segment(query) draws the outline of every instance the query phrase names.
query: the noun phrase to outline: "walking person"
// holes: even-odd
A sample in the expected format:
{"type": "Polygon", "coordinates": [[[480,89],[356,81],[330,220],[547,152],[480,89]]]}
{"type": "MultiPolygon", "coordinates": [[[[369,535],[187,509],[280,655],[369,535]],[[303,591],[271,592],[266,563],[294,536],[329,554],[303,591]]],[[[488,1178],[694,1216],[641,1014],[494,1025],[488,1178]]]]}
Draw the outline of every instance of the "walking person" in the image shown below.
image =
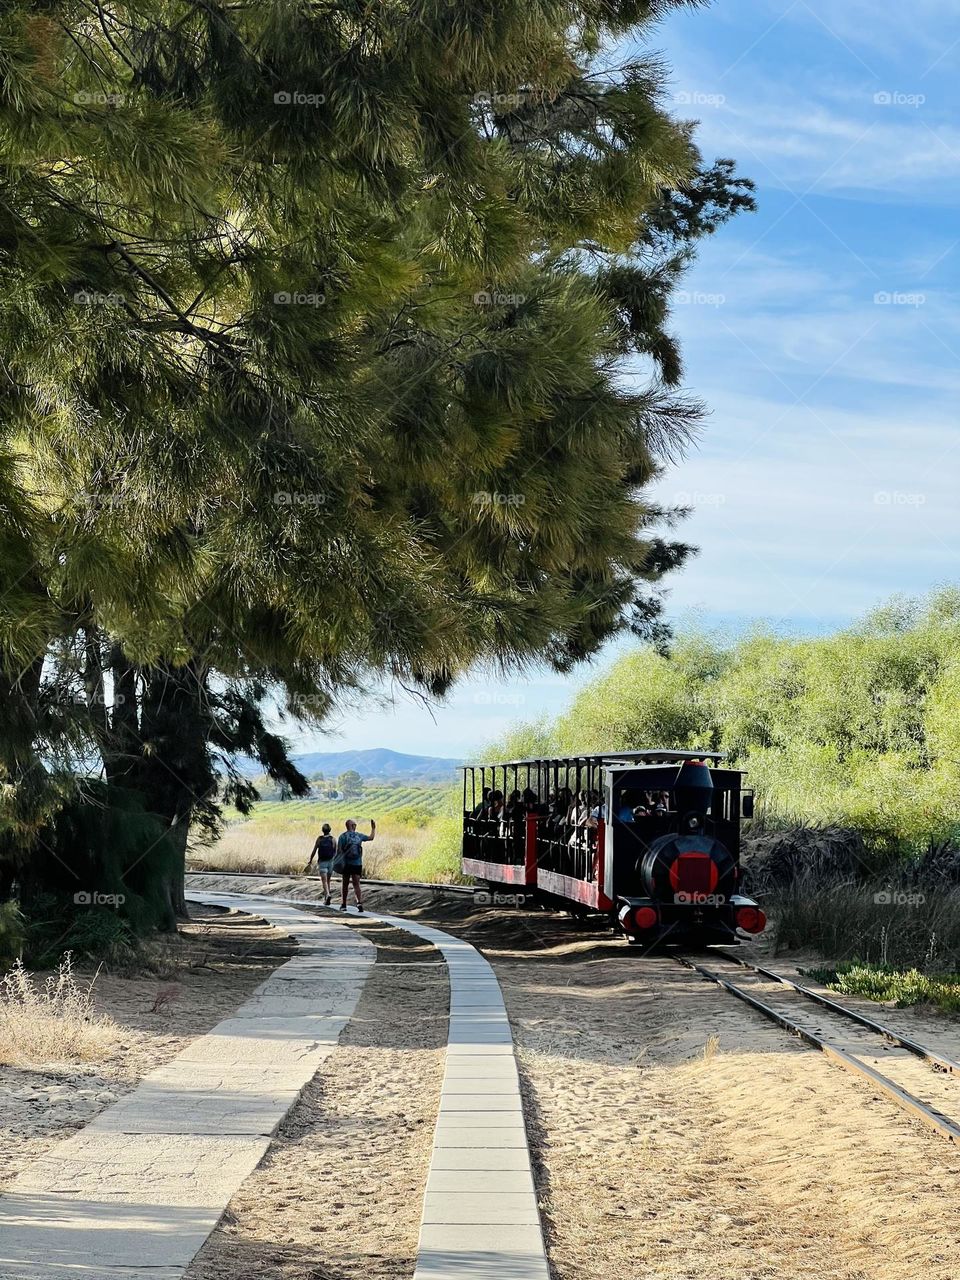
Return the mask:
{"type": "Polygon", "coordinates": [[[358,912],[363,913],[361,882],[362,868],[362,843],[374,840],[376,832],[376,823],[372,818],[370,824],[371,830],[369,835],[358,832],[356,820],[348,819],[345,824],[345,829],[338,839],[336,849],[336,858],[342,865],[342,893],[341,910],[346,911],[349,885],[352,880],[358,912]]]}
{"type": "Polygon", "coordinates": [[[331,902],[331,879],[336,851],[336,843],[331,833],[331,827],[329,823],[324,823],[322,827],[322,834],[318,836],[310,856],[306,870],[308,874],[315,855],[317,858],[319,875],[321,879],[324,896],[324,905],[329,906],[331,902]]]}

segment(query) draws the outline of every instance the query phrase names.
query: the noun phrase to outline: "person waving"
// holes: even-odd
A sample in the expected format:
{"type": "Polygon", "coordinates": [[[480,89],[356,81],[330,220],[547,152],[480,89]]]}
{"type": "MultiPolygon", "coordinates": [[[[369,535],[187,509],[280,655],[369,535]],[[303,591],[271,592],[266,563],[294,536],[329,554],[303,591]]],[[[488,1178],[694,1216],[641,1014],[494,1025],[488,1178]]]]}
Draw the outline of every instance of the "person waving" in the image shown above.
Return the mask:
{"type": "Polygon", "coordinates": [[[346,911],[349,886],[352,879],[358,912],[363,912],[362,891],[361,887],[363,843],[374,839],[376,832],[376,822],[371,818],[369,835],[358,832],[356,820],[348,819],[345,824],[345,829],[338,838],[336,857],[342,868],[342,893],[341,910],[346,911]]]}

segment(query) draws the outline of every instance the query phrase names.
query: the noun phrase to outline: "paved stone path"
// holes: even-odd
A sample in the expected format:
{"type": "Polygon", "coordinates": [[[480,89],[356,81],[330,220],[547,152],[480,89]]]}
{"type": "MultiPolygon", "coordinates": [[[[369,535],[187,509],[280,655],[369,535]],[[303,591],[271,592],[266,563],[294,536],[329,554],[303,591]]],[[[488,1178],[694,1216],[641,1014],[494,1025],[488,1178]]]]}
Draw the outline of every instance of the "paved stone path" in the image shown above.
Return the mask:
{"type": "MultiPolygon", "coordinates": [[[[252,895],[189,892],[192,900],[245,909],[262,916],[300,940],[300,953],[277,970],[242,1007],[71,1138],[59,1144],[16,1179],[0,1198],[0,1280],[178,1280],[217,1222],[233,1193],[261,1160],[278,1125],[338,1039],[355,1006],[376,950],[354,930],[338,927],[339,920],[297,910],[298,900],[252,895]]],[[[405,919],[368,913],[436,945],[449,967],[451,990],[450,1026],[445,1076],[423,1209],[415,1280],[549,1280],[526,1137],[511,1031],[494,971],[472,946],[443,932],[405,919]]]]}

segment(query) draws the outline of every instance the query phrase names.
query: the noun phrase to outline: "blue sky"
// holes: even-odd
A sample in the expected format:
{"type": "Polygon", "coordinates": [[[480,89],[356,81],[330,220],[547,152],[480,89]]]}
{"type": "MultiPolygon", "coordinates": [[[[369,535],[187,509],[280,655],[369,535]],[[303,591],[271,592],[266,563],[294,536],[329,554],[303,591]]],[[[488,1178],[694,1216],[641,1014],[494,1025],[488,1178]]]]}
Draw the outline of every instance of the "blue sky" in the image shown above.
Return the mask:
{"type": "MultiPolygon", "coordinates": [[[[843,624],[893,593],[915,594],[957,577],[960,459],[957,405],[960,388],[960,117],[955,104],[960,56],[960,10],[954,0],[915,0],[907,7],[870,0],[729,0],[679,12],[660,28],[652,45],[673,69],[670,93],[677,116],[699,119],[698,140],[706,160],[730,155],[758,185],[759,212],[738,218],[704,246],[672,314],[685,356],[688,385],[712,410],[697,448],[659,483],[659,498],[696,508],[681,533],[701,554],[669,582],[668,617],[733,630],[758,617],[792,632],[818,631],[843,624]]],[[[430,715],[406,699],[352,710],[337,733],[295,735],[299,749],[387,746],[423,754],[467,755],[517,720],[557,712],[597,667],[564,679],[546,673],[504,683],[479,674],[430,715]]]]}

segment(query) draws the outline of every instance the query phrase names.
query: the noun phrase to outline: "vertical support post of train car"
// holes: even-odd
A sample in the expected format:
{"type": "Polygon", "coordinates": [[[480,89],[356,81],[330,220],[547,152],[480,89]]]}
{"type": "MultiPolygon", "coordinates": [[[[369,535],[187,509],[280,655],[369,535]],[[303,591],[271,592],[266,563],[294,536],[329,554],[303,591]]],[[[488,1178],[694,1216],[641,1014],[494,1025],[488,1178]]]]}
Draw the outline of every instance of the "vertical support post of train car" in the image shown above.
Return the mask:
{"type": "Polygon", "coordinates": [[[526,886],[536,886],[537,882],[538,858],[537,842],[538,830],[538,815],[534,813],[526,813],[524,818],[525,826],[525,870],[524,877],[526,886]]]}
{"type": "Polygon", "coordinates": [[[606,832],[606,820],[601,816],[596,829],[596,844],[594,856],[594,874],[597,887],[597,909],[603,911],[608,911],[612,910],[614,903],[605,890],[605,881],[606,861],[605,854],[606,832]]]}

